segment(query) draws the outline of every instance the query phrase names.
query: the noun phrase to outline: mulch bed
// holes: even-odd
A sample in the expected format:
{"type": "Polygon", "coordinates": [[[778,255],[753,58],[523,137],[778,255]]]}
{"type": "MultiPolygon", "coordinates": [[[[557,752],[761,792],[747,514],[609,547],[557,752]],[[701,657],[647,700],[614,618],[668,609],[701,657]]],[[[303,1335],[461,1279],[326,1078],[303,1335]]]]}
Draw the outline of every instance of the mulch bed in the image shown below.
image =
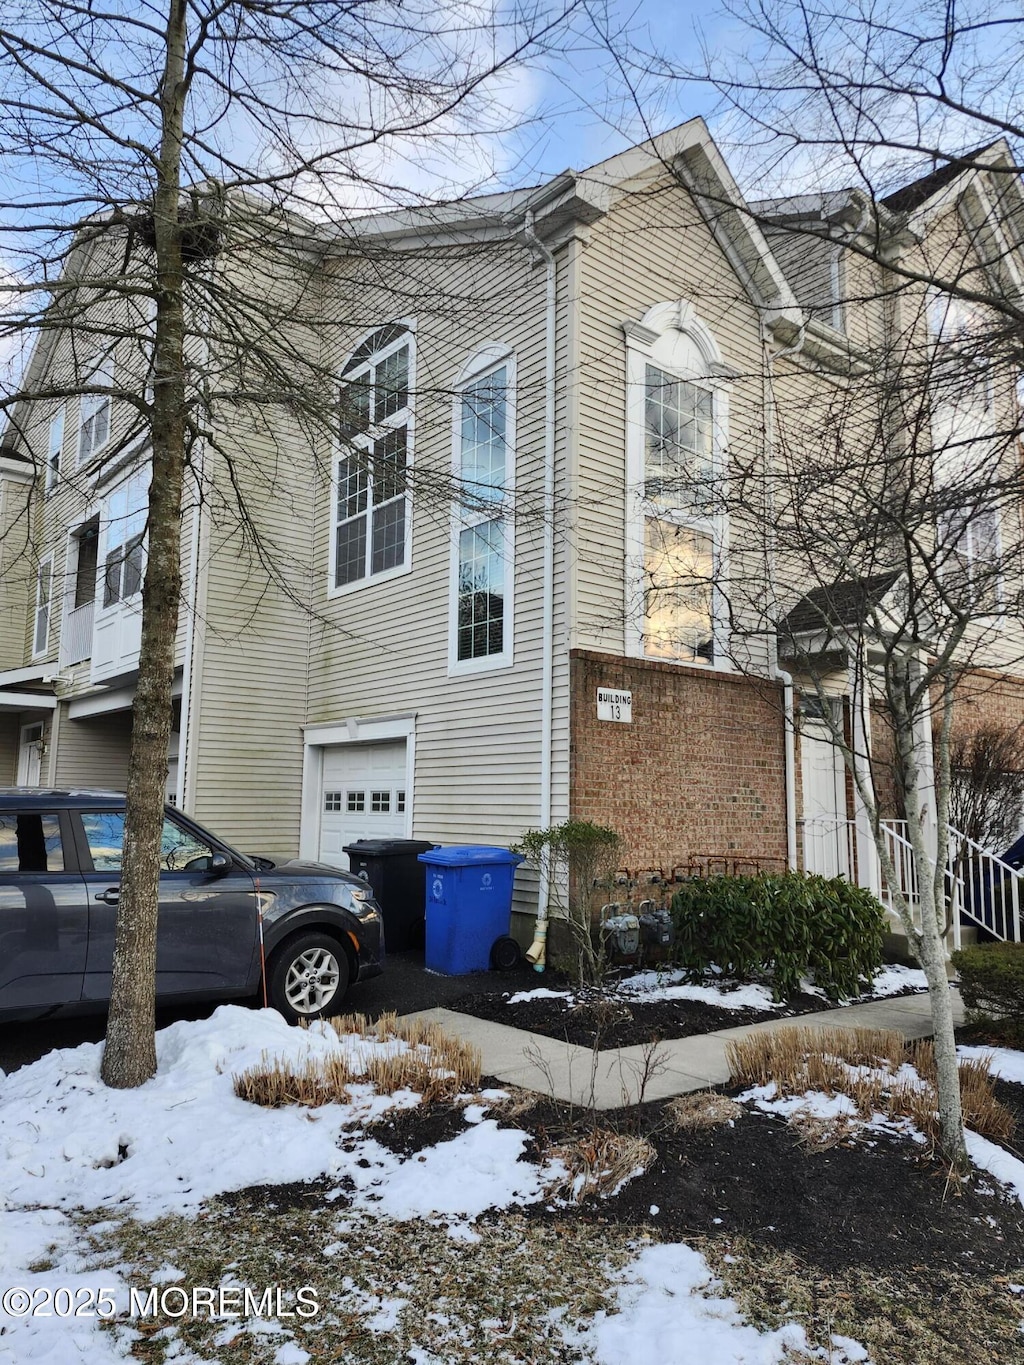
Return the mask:
{"type": "Polygon", "coordinates": [[[569,1007],[564,999],[546,997],[509,1004],[508,993],[471,993],[449,1002],[448,1008],[484,1019],[592,1049],[603,1050],[639,1045],[658,1039],[678,1039],[764,1021],[823,1011],[834,1007],[820,996],[799,995],[778,1010],[727,1009],[696,1001],[681,1000],[645,1002],[610,993],[585,997],[569,1007]]]}
{"type": "MultiPolygon", "coordinates": [[[[1024,1206],[973,1186],[950,1186],[945,1167],[908,1140],[873,1133],[821,1150],[809,1149],[796,1129],[777,1116],[746,1109],[732,1124],[696,1131],[675,1129],[664,1101],[596,1115],[552,1100],[540,1099],[531,1107],[506,1120],[496,1108],[488,1115],[532,1133],[538,1153],[592,1133],[597,1126],[639,1134],[654,1144],[658,1157],[646,1174],[629,1180],[613,1197],[591,1198],[577,1206],[533,1204],[523,1211],[530,1218],[655,1227],[665,1241],[744,1238],[793,1254],[831,1274],[854,1265],[888,1271],[925,1265],[955,1267],[964,1273],[1024,1274],[1024,1206]]],[[[379,1142],[402,1154],[454,1137],[464,1125],[461,1108],[435,1107],[396,1112],[370,1130],[379,1142]]],[[[1024,1087],[1001,1083],[999,1096],[1024,1115],[1024,1087]]]]}

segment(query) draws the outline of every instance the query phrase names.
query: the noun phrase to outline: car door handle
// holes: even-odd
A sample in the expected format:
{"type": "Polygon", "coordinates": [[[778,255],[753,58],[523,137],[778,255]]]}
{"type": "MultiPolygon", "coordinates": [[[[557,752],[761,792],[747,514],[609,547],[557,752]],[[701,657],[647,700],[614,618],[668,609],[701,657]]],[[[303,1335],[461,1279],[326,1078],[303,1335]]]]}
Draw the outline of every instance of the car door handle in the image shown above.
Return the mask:
{"type": "Polygon", "coordinates": [[[120,892],[118,887],[113,887],[94,895],[94,900],[115,906],[119,903],[120,892]]]}

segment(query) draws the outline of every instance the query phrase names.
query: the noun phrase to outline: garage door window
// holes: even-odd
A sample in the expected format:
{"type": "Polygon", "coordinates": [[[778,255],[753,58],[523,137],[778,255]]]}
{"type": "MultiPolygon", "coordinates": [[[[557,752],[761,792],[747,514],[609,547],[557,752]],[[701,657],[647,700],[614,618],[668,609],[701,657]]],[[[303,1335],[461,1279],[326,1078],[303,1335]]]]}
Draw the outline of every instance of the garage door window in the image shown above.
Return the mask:
{"type": "Polygon", "coordinates": [[[363,812],[365,809],[365,793],[361,791],[349,791],[347,795],[347,810],[350,812],[363,812]]]}

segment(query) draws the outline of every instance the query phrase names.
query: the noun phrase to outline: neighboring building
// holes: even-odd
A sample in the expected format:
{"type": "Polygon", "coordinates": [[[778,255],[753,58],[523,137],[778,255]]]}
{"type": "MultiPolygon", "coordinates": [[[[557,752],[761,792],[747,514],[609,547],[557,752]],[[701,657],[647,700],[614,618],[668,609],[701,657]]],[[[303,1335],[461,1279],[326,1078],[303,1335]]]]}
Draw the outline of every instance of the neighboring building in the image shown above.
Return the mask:
{"type": "MultiPolygon", "coordinates": [[[[711,494],[730,463],[771,459],[772,406],[803,403],[875,348],[887,321],[857,255],[757,226],[699,119],[642,147],[529,190],[356,222],[343,237],[321,233],[322,308],[363,322],[339,324],[336,344],[342,437],[334,447],[310,438],[282,412],[257,424],[226,408],[203,455],[181,531],[186,590],[179,632],[168,797],[244,849],[344,863],[344,844],[372,834],[507,844],[526,830],[576,816],[616,827],[630,871],[787,866],[866,876],[849,834],[856,812],[841,761],[805,701],[799,744],[787,743],[787,691],[775,640],[756,628],[768,562],[711,494]],[[238,483],[257,531],[283,558],[271,569],[231,512],[228,482],[238,483]],[[392,252],[387,281],[368,268],[358,240],[392,252]],[[444,492],[450,471],[473,495],[454,506],[444,492]]],[[[54,329],[39,343],[31,383],[58,371],[92,379],[81,398],[41,400],[21,416],[0,460],[0,782],[123,787],[131,725],[145,553],[146,445],[120,395],[146,377],[120,347],[76,357],[73,337],[54,329]]],[[[778,219],[862,211],[851,200],[787,202],[761,212],[778,219]]],[[[517,910],[535,909],[536,885],[527,871],[517,879],[517,910]]],[[[1002,689],[1024,721],[1024,690],[1002,689]]]]}

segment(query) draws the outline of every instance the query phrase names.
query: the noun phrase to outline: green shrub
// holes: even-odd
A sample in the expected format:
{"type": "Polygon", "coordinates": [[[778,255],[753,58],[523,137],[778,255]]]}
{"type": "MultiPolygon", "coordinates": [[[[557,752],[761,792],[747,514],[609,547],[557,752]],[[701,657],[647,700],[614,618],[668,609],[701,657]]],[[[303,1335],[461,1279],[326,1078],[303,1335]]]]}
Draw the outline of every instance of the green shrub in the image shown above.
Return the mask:
{"type": "Polygon", "coordinates": [[[952,954],[952,962],[960,978],[961,993],[970,1023],[999,1021],[1001,1034],[1009,1040],[1014,1039],[1024,1044],[1024,943],[985,943],[964,948],[952,954]]]}
{"type": "Polygon", "coordinates": [[[767,972],[777,1000],[799,992],[801,976],[809,975],[833,999],[857,994],[862,981],[870,979],[881,965],[885,918],[881,904],[868,892],[841,879],[790,873],[694,879],[673,895],[672,912],[676,930],[675,960],[682,966],[702,970],[713,964],[742,979],[767,972]]]}

